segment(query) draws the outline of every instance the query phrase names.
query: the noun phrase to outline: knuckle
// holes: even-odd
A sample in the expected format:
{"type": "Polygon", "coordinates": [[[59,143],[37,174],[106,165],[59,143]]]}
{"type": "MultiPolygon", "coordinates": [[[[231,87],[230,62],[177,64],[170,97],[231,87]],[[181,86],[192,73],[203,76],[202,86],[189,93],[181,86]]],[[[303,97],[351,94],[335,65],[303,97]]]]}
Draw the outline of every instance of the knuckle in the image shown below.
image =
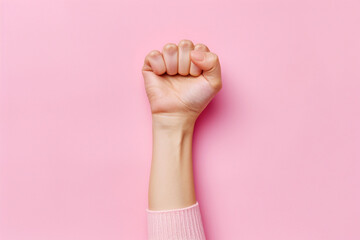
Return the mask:
{"type": "Polygon", "coordinates": [[[177,50],[177,48],[176,44],[172,43],[167,43],[169,44],[164,45],[163,50],[168,52],[172,52],[176,50],[177,50]]]}
{"type": "Polygon", "coordinates": [[[149,52],[147,56],[149,57],[153,57],[160,54],[161,53],[157,50],[153,50],[149,52]]]}
{"type": "Polygon", "coordinates": [[[189,47],[193,46],[193,42],[192,41],[187,39],[184,39],[180,41],[179,44],[180,47],[189,47]]]}
{"type": "Polygon", "coordinates": [[[209,50],[207,46],[205,44],[199,43],[195,45],[195,49],[198,50],[203,50],[204,51],[209,50]]]}
{"type": "Polygon", "coordinates": [[[219,58],[217,54],[213,53],[213,60],[214,62],[218,62],[219,60],[219,58]]]}

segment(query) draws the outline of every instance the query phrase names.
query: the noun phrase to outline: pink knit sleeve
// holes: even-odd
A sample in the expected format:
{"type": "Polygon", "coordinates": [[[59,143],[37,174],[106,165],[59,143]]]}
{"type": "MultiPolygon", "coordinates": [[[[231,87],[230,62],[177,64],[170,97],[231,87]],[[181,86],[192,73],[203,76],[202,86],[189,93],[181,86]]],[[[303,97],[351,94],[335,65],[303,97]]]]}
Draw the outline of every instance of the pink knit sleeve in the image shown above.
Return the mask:
{"type": "Polygon", "coordinates": [[[159,211],[155,211],[146,209],[147,213],[148,225],[148,239],[151,240],[205,240],[205,236],[201,218],[200,209],[197,201],[195,204],[185,208],[168,210],[159,211]]]}

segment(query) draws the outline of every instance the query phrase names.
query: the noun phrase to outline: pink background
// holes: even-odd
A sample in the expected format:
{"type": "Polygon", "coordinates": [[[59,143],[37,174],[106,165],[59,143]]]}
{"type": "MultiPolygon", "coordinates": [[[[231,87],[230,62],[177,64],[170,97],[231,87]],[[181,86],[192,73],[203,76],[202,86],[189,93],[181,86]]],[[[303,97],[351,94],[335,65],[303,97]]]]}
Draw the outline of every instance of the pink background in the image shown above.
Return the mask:
{"type": "Polygon", "coordinates": [[[220,57],[223,73],[223,89],[198,120],[194,140],[194,159],[197,193],[201,208],[206,235],[209,240],[227,239],[268,240],[355,240],[360,239],[360,30],[360,1],[272,1],[268,0],[180,1],[118,1],[2,0],[1,13],[0,148],[0,240],[145,239],[148,177],[151,157],[151,119],[140,70],[145,56],[151,49],[161,49],[168,41],[177,43],[184,38],[207,44],[220,57]]]}

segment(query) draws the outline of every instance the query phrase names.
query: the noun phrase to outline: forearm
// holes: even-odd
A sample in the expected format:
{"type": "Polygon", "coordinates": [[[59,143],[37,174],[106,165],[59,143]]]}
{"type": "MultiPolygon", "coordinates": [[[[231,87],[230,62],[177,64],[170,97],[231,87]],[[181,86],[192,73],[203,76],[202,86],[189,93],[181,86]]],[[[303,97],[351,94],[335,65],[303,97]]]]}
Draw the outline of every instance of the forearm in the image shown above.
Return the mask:
{"type": "Polygon", "coordinates": [[[192,143],[193,131],[196,118],[175,116],[160,114],[154,114],[152,118],[153,136],[153,150],[149,188],[149,210],[159,210],[176,209],[186,207],[196,203],[192,163],[192,143]]]}
{"type": "Polygon", "coordinates": [[[149,187],[148,226],[148,240],[172,239],[195,240],[205,240],[205,235],[202,223],[199,205],[195,196],[192,162],[192,140],[194,127],[196,119],[206,107],[222,86],[220,65],[217,55],[211,52],[205,44],[194,44],[188,40],[181,40],[178,45],[170,43],[165,45],[162,52],[155,50],[151,51],[145,58],[142,70],[146,91],[150,104],[153,123],[153,151],[149,187]]]}

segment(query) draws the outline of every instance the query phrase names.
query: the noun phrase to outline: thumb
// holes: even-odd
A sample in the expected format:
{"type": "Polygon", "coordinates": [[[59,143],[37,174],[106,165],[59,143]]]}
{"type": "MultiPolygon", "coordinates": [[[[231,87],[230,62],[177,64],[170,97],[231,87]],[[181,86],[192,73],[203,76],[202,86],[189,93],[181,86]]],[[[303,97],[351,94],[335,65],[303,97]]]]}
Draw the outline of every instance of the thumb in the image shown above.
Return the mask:
{"type": "Polygon", "coordinates": [[[202,52],[204,51],[192,50],[190,54],[191,60],[194,64],[202,70],[203,70],[203,75],[209,82],[214,88],[219,90],[222,86],[221,79],[221,69],[219,60],[217,55],[211,52],[202,52]]]}

